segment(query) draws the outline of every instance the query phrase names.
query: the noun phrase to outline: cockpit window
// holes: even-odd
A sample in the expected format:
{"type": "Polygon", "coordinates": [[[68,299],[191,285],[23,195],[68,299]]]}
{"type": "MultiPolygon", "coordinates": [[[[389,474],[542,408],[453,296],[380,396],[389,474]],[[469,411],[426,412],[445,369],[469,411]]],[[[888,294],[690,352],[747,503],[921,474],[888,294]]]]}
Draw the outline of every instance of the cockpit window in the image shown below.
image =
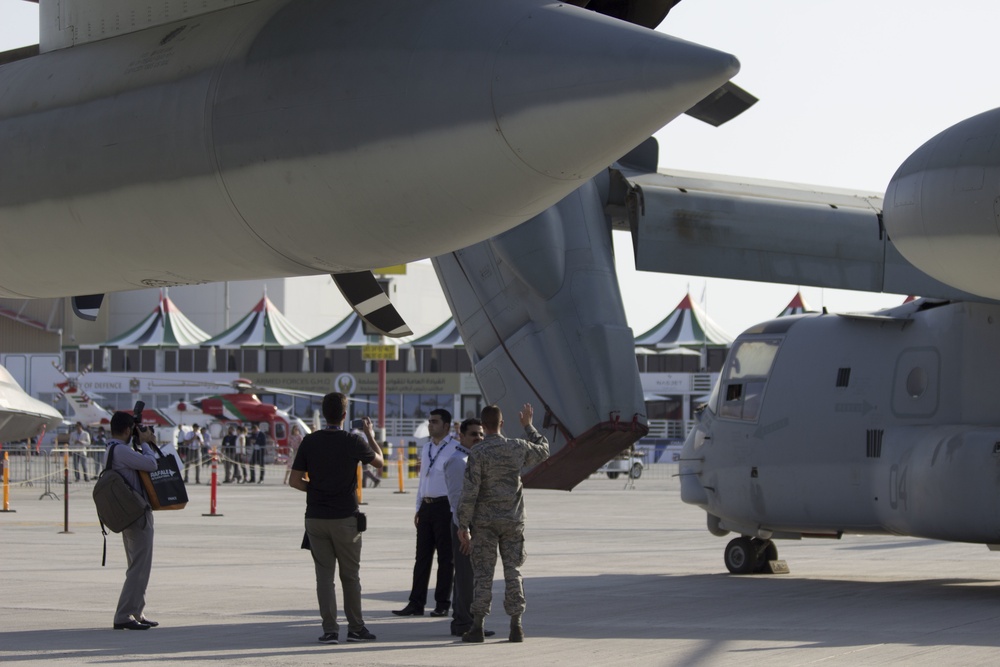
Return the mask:
{"type": "Polygon", "coordinates": [[[767,380],[782,339],[779,337],[738,340],[731,350],[724,370],[719,381],[719,401],[717,413],[720,417],[750,421],[757,421],[767,380]]]}

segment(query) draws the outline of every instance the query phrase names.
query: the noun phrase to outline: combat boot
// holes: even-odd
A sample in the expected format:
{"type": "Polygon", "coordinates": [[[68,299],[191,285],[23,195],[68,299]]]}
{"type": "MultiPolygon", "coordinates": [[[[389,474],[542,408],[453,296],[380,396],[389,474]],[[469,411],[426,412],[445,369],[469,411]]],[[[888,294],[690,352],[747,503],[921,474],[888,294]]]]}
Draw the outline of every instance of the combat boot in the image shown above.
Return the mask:
{"type": "Polygon", "coordinates": [[[524,641],[524,634],[521,619],[521,615],[511,616],[509,641],[512,642],[519,643],[524,641]]]}
{"type": "Polygon", "coordinates": [[[473,621],[473,627],[462,635],[462,641],[472,643],[481,643],[485,641],[484,630],[484,616],[479,615],[475,615],[473,621]]]}

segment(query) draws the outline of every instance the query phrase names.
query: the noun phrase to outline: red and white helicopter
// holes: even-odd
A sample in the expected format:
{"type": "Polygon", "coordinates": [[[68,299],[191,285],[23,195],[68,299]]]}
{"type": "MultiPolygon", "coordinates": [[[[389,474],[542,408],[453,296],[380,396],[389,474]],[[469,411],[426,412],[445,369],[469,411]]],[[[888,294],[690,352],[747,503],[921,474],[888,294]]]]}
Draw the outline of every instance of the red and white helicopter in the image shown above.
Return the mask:
{"type": "MultiPolygon", "coordinates": [[[[164,408],[146,408],[143,412],[143,424],[155,426],[161,440],[175,441],[179,432],[186,430],[194,423],[208,428],[214,443],[220,441],[230,424],[258,424],[274,445],[276,454],[283,455],[288,453],[288,439],[293,426],[298,426],[304,436],[312,430],[305,421],[274,405],[262,402],[254,392],[259,390],[277,393],[290,393],[283,390],[259,387],[249,380],[241,378],[231,382],[235,393],[213,394],[190,400],[178,401],[164,408]]],[[[80,386],[79,379],[86,374],[86,370],[77,377],[71,377],[57,365],[56,369],[66,378],[55,385],[65,397],[73,413],[73,419],[89,426],[108,425],[112,412],[99,404],[80,386]]],[[[205,386],[205,383],[174,382],[164,381],[161,386],[165,389],[180,386],[205,386]]],[[[131,411],[132,405],[118,408],[131,411]]]]}

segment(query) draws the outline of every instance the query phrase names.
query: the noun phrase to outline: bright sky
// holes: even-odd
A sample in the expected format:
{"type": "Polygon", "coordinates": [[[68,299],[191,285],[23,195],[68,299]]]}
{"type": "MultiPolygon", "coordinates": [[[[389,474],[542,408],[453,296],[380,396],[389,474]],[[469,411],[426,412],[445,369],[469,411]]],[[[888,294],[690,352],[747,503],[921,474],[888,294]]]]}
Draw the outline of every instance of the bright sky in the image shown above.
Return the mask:
{"type": "MultiPolygon", "coordinates": [[[[954,0],[947,4],[921,0],[684,0],[672,11],[660,30],[729,52],[739,57],[743,67],[735,81],[762,100],[747,113],[719,129],[682,117],[657,134],[661,144],[660,161],[663,167],[808,183],[882,193],[898,165],[927,139],[962,119],[1000,105],[1000,88],[995,83],[996,26],[1000,24],[1000,4],[993,0],[954,0]]],[[[796,286],[772,285],[634,272],[628,235],[616,234],[619,275],[631,326],[639,335],[663,317],[690,291],[699,301],[705,292],[709,314],[732,335],[781,311],[796,292],[796,286]]],[[[37,5],[19,0],[0,0],[0,51],[37,42],[37,5]]],[[[871,309],[901,303],[902,297],[802,288],[808,305],[841,312],[871,309]]]]}

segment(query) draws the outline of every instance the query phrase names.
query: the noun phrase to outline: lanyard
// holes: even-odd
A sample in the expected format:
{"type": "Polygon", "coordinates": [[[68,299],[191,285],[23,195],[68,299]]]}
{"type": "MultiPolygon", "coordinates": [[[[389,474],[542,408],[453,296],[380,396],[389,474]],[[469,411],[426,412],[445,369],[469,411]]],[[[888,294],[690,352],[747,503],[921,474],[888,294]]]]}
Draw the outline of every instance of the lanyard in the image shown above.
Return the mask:
{"type": "Polygon", "coordinates": [[[435,462],[440,455],[448,441],[446,436],[439,445],[438,453],[435,456],[432,452],[434,446],[435,446],[433,442],[429,442],[430,446],[428,450],[429,464],[427,471],[427,476],[429,476],[432,469],[433,469],[435,462]]]}

